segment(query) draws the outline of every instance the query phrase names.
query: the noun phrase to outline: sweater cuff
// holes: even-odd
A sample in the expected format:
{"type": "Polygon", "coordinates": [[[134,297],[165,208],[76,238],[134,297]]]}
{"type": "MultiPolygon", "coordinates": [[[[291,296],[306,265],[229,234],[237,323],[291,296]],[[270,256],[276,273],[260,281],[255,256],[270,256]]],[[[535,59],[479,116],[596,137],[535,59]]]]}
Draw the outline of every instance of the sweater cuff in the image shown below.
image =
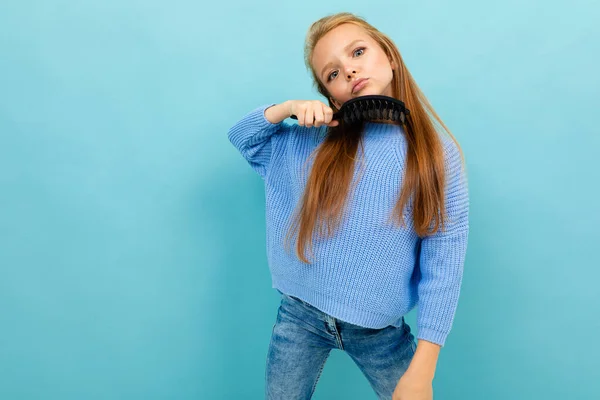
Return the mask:
{"type": "Polygon", "coordinates": [[[424,328],[418,327],[417,339],[425,340],[439,345],[442,347],[444,346],[448,333],[442,332],[429,328],[424,328]]]}

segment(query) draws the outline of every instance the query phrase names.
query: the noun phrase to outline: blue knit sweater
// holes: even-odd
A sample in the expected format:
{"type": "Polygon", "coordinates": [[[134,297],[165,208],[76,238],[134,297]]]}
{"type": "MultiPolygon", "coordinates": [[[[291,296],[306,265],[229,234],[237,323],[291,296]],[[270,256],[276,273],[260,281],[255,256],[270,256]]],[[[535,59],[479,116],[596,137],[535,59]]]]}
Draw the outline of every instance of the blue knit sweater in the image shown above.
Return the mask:
{"type": "Polygon", "coordinates": [[[309,154],[325,139],[326,127],[305,127],[283,121],[274,125],[265,118],[264,110],[274,104],[265,104],[253,110],[241,118],[228,132],[229,140],[264,181],[266,194],[266,233],[267,255],[273,288],[301,299],[335,318],[357,325],[373,328],[381,328],[391,325],[401,327],[403,317],[418,304],[417,337],[443,346],[452,326],[460,292],[468,237],[469,198],[466,177],[458,149],[452,140],[443,135],[447,178],[446,205],[449,218],[445,231],[423,239],[417,237],[412,224],[412,210],[410,203],[405,212],[406,227],[395,226],[387,221],[399,196],[406,153],[406,144],[402,126],[367,121],[363,135],[363,150],[358,147],[355,174],[363,173],[359,181],[349,195],[343,221],[331,238],[314,237],[312,257],[306,253],[312,264],[305,264],[296,257],[295,240],[287,252],[284,248],[284,239],[291,222],[291,216],[301,198],[312,164],[309,154]]]}

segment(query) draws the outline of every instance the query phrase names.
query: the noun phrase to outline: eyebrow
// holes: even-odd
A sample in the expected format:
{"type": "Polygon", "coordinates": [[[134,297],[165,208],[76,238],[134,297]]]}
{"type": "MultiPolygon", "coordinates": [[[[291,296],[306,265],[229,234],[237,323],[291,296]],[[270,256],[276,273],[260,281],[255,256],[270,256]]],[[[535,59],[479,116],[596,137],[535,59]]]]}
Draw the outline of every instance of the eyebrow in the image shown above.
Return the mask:
{"type": "MultiPolygon", "coordinates": [[[[356,39],[347,45],[344,49],[344,51],[349,51],[347,50],[355,44],[355,43],[363,41],[362,39],[356,39]]],[[[332,62],[328,62],[324,67],[321,72],[321,77],[323,77],[323,75],[328,67],[332,64],[332,62]]]]}

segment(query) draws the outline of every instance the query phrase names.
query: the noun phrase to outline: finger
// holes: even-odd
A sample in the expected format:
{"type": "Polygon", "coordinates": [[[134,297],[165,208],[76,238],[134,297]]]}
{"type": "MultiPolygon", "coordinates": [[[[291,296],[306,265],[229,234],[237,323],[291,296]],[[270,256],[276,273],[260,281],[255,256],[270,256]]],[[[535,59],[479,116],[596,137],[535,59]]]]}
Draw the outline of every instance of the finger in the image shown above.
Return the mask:
{"type": "Polygon", "coordinates": [[[323,108],[321,107],[317,107],[315,110],[315,122],[314,126],[316,127],[320,127],[324,122],[324,118],[323,108]]]}
{"type": "Polygon", "coordinates": [[[305,126],[308,127],[312,127],[314,123],[314,110],[312,106],[308,106],[310,107],[307,107],[305,119],[305,126]]]}
{"type": "Polygon", "coordinates": [[[324,123],[329,124],[332,120],[333,115],[333,111],[331,107],[325,106],[324,109],[324,123]]]}
{"type": "Polygon", "coordinates": [[[305,120],[306,110],[304,109],[300,109],[297,114],[297,116],[298,124],[302,126],[305,124],[305,120]]]}
{"type": "Polygon", "coordinates": [[[334,127],[339,125],[341,123],[337,120],[333,120],[333,110],[332,108],[327,106],[325,109],[325,122],[327,126],[334,127]]]}

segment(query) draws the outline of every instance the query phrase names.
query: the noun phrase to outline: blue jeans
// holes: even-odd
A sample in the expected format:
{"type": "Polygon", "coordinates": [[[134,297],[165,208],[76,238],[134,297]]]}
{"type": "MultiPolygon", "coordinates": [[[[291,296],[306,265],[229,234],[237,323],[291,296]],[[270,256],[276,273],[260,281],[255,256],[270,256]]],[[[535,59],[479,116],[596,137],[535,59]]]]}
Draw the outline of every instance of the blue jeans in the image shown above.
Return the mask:
{"type": "Polygon", "coordinates": [[[365,376],[379,399],[390,399],[399,380],[408,368],[416,349],[415,338],[406,322],[400,327],[389,326],[379,329],[373,329],[351,324],[332,317],[300,299],[280,292],[282,297],[268,350],[265,376],[266,380],[266,400],[306,400],[311,399],[331,349],[338,349],[346,352],[356,364],[365,376]]]}

